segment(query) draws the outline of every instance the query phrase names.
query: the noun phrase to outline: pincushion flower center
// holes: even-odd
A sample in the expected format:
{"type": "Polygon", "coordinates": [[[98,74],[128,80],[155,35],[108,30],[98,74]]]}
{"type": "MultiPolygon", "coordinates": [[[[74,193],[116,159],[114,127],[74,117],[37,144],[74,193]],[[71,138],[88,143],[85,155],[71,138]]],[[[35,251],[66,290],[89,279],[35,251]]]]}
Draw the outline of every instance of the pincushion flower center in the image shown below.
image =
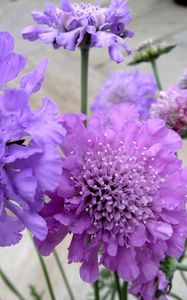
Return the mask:
{"type": "Polygon", "coordinates": [[[72,4],[74,11],[75,15],[78,17],[83,17],[87,18],[88,16],[91,17],[95,17],[99,15],[104,15],[107,9],[98,5],[94,5],[85,3],[74,3],[72,4]]]}
{"type": "Polygon", "coordinates": [[[120,233],[129,233],[134,231],[135,226],[139,223],[146,223],[147,219],[153,217],[153,212],[151,208],[151,204],[163,180],[154,167],[153,164],[155,158],[150,156],[146,148],[140,149],[134,141],[129,151],[125,146],[122,140],[112,145],[99,142],[95,149],[91,149],[86,154],[82,161],[82,171],[78,177],[72,177],[72,180],[76,182],[76,186],[79,190],[79,194],[84,204],[83,211],[87,212],[92,219],[93,224],[95,231],[111,231],[113,235],[120,233]]]}

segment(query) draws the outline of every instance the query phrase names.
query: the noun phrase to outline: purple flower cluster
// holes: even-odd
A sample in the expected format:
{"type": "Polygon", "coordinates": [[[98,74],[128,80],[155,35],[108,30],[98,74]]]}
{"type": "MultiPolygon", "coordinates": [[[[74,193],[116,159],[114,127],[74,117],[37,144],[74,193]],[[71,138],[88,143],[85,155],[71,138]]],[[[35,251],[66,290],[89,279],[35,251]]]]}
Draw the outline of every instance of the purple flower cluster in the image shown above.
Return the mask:
{"type": "Polygon", "coordinates": [[[106,80],[101,88],[99,93],[96,98],[91,107],[92,112],[105,112],[110,107],[114,104],[129,102],[135,104],[140,115],[140,118],[144,120],[149,117],[150,109],[151,104],[155,102],[155,96],[157,89],[157,85],[152,75],[147,75],[141,74],[138,70],[134,70],[136,71],[130,72],[111,73],[110,77],[106,80]]]}
{"type": "MultiPolygon", "coordinates": [[[[136,281],[136,293],[142,293],[141,288],[147,283],[152,287],[158,275],[160,262],[168,255],[178,258],[183,252],[185,238],[187,234],[186,195],[187,170],[182,167],[182,163],[175,154],[181,146],[182,142],[178,134],[166,127],[165,122],[159,119],[152,119],[142,122],[138,121],[138,114],[133,104],[119,104],[109,109],[107,115],[100,113],[89,119],[87,129],[84,125],[85,116],[72,114],[62,117],[62,125],[67,131],[61,146],[64,156],[62,167],[63,171],[59,186],[55,192],[49,194],[51,201],[42,209],[40,214],[46,221],[48,225],[48,235],[44,242],[36,239],[37,247],[43,255],[48,255],[54,248],[69,233],[73,234],[69,249],[69,262],[81,262],[80,274],[83,280],[89,282],[95,282],[99,276],[99,265],[101,264],[113,271],[117,272],[124,281],[136,281]]],[[[154,299],[154,295],[145,300],[154,299]]]]}
{"type": "Polygon", "coordinates": [[[167,126],[175,131],[182,136],[186,135],[187,133],[187,89],[182,89],[178,86],[171,86],[165,91],[160,92],[159,98],[158,98],[156,102],[152,104],[151,111],[151,117],[158,117],[162,119],[166,122],[167,126]]]}
{"type": "Polygon", "coordinates": [[[59,118],[56,105],[46,98],[43,99],[43,104],[41,108],[33,111],[29,105],[29,98],[31,94],[38,91],[41,86],[47,64],[47,60],[42,60],[33,71],[24,75],[20,81],[20,86],[17,88],[8,88],[4,86],[10,80],[15,79],[26,63],[26,59],[20,55],[14,52],[14,43],[12,37],[6,32],[0,32],[0,85],[1,89],[0,98],[0,129],[1,133],[0,142],[0,178],[1,176],[0,191],[1,196],[0,203],[0,246],[8,246],[18,243],[21,237],[21,233],[25,227],[31,231],[34,236],[41,240],[45,239],[47,232],[47,226],[45,220],[39,216],[38,211],[44,206],[44,196],[46,191],[55,189],[58,183],[61,172],[61,158],[59,153],[55,150],[56,146],[62,142],[65,131],[59,122],[59,118]]]}
{"type": "Polygon", "coordinates": [[[84,3],[75,3],[71,4],[68,0],[62,0],[60,9],[53,4],[46,4],[44,13],[33,11],[32,16],[38,25],[30,26],[24,29],[23,33],[23,38],[33,41],[39,38],[43,43],[52,44],[54,48],[62,47],[73,52],[78,47],[89,47],[108,48],[111,59],[119,63],[123,60],[123,56],[119,48],[120,47],[124,48],[129,55],[130,50],[124,39],[126,37],[130,37],[134,34],[127,29],[126,26],[131,20],[131,16],[128,7],[127,1],[119,0],[112,0],[112,1],[109,7],[102,7],[99,5],[95,5],[84,3]]]}

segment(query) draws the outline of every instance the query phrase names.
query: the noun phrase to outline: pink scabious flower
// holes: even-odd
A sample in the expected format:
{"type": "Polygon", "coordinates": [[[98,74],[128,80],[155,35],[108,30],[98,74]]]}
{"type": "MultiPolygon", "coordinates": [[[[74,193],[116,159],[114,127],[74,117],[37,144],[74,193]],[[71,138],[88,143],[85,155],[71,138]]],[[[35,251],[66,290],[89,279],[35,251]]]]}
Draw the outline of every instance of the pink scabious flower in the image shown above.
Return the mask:
{"type": "Polygon", "coordinates": [[[46,44],[52,44],[54,48],[62,47],[67,50],[74,51],[79,46],[104,48],[108,48],[109,54],[112,60],[114,60],[119,63],[123,60],[123,56],[119,48],[120,47],[124,48],[129,55],[130,50],[124,39],[126,37],[130,37],[134,34],[127,29],[126,26],[131,20],[131,15],[128,9],[128,5],[127,1],[119,0],[112,0],[112,1],[109,7],[102,7],[99,5],[94,5],[86,3],[70,3],[69,0],[62,0],[60,9],[53,4],[46,4],[44,13],[33,11],[32,14],[33,19],[38,23],[38,25],[30,26],[24,29],[22,33],[23,38],[33,41],[39,39],[46,44]]]}
{"type": "Polygon", "coordinates": [[[187,132],[187,89],[182,89],[178,86],[171,86],[165,91],[161,91],[159,96],[156,102],[152,104],[150,113],[151,117],[158,117],[162,119],[166,122],[167,126],[175,131],[182,136],[184,136],[187,132]]]}
{"type": "Polygon", "coordinates": [[[60,154],[56,149],[62,141],[65,131],[59,122],[59,116],[57,107],[49,98],[44,98],[42,105],[39,109],[35,110],[31,109],[29,102],[30,95],[38,91],[44,79],[45,70],[47,66],[47,60],[45,59],[40,62],[33,71],[24,75],[21,77],[19,87],[14,88],[5,86],[10,80],[15,79],[26,63],[26,59],[21,55],[14,52],[14,42],[12,37],[6,32],[0,32],[0,137],[0,240],[0,246],[10,246],[19,242],[22,236],[21,232],[26,228],[36,237],[40,240],[45,239],[47,234],[47,225],[45,221],[38,213],[44,205],[46,191],[53,190],[57,187],[61,173],[61,158],[60,154]]]}
{"type": "Polygon", "coordinates": [[[141,123],[138,119],[136,108],[131,104],[119,104],[111,108],[106,115],[97,114],[89,119],[87,129],[84,125],[85,116],[81,115],[66,115],[62,117],[62,125],[66,128],[67,133],[61,146],[64,155],[62,166],[63,171],[59,186],[55,193],[49,193],[51,200],[39,213],[46,221],[48,225],[48,237],[42,242],[36,240],[37,247],[43,255],[48,255],[57,244],[61,242],[68,233],[72,233],[72,238],[69,248],[69,262],[81,262],[80,275],[84,281],[95,282],[99,276],[99,265],[102,264],[109,269],[118,273],[121,278],[126,281],[132,281],[141,278],[142,281],[151,281],[157,274],[159,267],[159,263],[167,254],[177,258],[183,253],[185,238],[187,234],[187,216],[185,207],[187,190],[186,186],[187,170],[182,167],[182,163],[176,155],[182,143],[180,136],[175,132],[167,128],[164,121],[159,119],[150,119],[141,123]]]}
{"type": "Polygon", "coordinates": [[[140,118],[144,120],[149,117],[150,109],[151,104],[155,102],[156,96],[155,96],[157,89],[157,85],[152,75],[146,74],[142,74],[137,70],[131,72],[124,72],[117,73],[113,72],[110,76],[104,83],[101,88],[99,93],[94,101],[91,106],[91,110],[94,112],[105,112],[110,107],[114,104],[129,102],[135,104],[140,115],[140,118]]]}

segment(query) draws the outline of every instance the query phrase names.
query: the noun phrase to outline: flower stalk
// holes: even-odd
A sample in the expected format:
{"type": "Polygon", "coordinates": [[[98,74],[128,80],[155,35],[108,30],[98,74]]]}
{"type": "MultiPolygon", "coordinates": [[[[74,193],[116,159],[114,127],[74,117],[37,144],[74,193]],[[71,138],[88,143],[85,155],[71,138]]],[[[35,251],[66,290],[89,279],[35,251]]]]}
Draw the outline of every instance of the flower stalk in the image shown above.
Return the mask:
{"type": "Polygon", "coordinates": [[[40,263],[44,276],[48,289],[50,296],[51,300],[56,300],[56,299],[53,289],[52,285],[48,272],[45,262],[43,258],[40,254],[35,246],[34,242],[31,235],[32,242],[33,241],[34,247],[36,251],[37,255],[39,259],[40,263]]]}
{"type": "Polygon", "coordinates": [[[88,70],[89,52],[89,48],[85,46],[86,47],[81,47],[81,112],[86,115],[87,115],[88,99],[88,70]]]}
{"type": "Polygon", "coordinates": [[[122,291],[122,300],[128,300],[128,282],[124,282],[123,284],[122,291]]]}
{"type": "Polygon", "coordinates": [[[173,293],[170,293],[170,296],[174,299],[178,300],[182,300],[179,296],[173,293]]]}
{"type": "Polygon", "coordinates": [[[20,293],[14,285],[8,278],[2,270],[1,268],[0,271],[0,275],[2,279],[11,292],[20,300],[26,300],[20,293]]]}
{"type": "Polygon", "coordinates": [[[150,60],[150,62],[152,67],[156,82],[157,82],[158,88],[160,90],[162,90],[162,88],[159,76],[157,67],[156,62],[156,61],[157,60],[154,59],[150,60]]]}
{"type": "Polygon", "coordinates": [[[99,289],[99,281],[98,280],[93,284],[94,290],[95,300],[100,300],[99,289]]]}
{"type": "Polygon", "coordinates": [[[57,252],[54,250],[53,254],[54,254],[55,259],[59,268],[61,276],[62,276],[63,280],[69,294],[71,300],[75,300],[73,293],[70,286],[67,278],[62,265],[57,252]]]}
{"type": "Polygon", "coordinates": [[[118,295],[119,299],[120,300],[122,300],[122,293],[120,285],[119,277],[117,273],[118,272],[114,272],[115,282],[118,295]]]}
{"type": "Polygon", "coordinates": [[[187,272],[187,265],[184,265],[180,263],[177,263],[176,266],[176,270],[178,270],[182,271],[187,272]]]}
{"type": "Polygon", "coordinates": [[[128,283],[126,282],[124,282],[122,287],[121,288],[119,277],[116,271],[114,274],[116,286],[117,291],[119,299],[120,300],[127,300],[128,298],[128,290],[127,292],[128,283]]]}

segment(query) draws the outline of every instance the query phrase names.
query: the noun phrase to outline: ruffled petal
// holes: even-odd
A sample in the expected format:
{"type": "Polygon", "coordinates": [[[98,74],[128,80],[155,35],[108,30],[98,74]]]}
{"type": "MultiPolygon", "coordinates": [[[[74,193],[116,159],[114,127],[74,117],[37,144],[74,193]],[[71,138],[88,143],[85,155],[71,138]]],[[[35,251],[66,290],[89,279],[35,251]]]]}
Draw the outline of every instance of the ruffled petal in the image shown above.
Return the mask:
{"type": "Polygon", "coordinates": [[[79,237],[81,236],[77,235],[74,235],[71,241],[69,248],[68,259],[69,263],[76,262],[81,262],[83,260],[84,256],[84,252],[86,248],[87,242],[87,235],[79,237]]]}
{"type": "Polygon", "coordinates": [[[34,172],[37,177],[39,185],[42,191],[52,191],[56,188],[58,183],[59,183],[60,177],[62,171],[61,166],[61,157],[59,153],[50,145],[48,145],[43,153],[40,157],[35,159],[33,157],[33,166],[34,172]]]}
{"type": "Polygon", "coordinates": [[[87,250],[86,256],[80,268],[80,275],[82,279],[86,282],[92,283],[96,281],[98,279],[99,275],[98,258],[98,247],[95,247],[87,250]]]}
{"type": "Polygon", "coordinates": [[[49,229],[49,231],[45,239],[46,240],[43,240],[35,239],[35,242],[38,249],[43,256],[47,256],[51,254],[56,246],[63,240],[68,233],[68,232],[67,228],[61,225],[57,229],[50,231],[49,229]]]}
{"type": "Polygon", "coordinates": [[[84,28],[77,28],[68,32],[64,32],[57,36],[56,39],[57,44],[64,47],[66,49],[72,51],[74,51],[77,46],[82,42],[84,35],[85,31],[84,28]]]}
{"type": "Polygon", "coordinates": [[[109,52],[110,58],[118,63],[121,63],[124,59],[124,58],[120,50],[119,51],[119,47],[115,44],[113,46],[112,44],[109,48],[109,52]]]}
{"type": "Polygon", "coordinates": [[[43,82],[45,73],[47,67],[48,61],[47,59],[43,59],[37,66],[34,70],[29,73],[26,74],[21,78],[20,83],[20,87],[25,89],[25,90],[29,95],[33,93],[35,93],[39,91],[43,82]]]}
{"type": "Polygon", "coordinates": [[[47,227],[47,225],[44,219],[36,213],[35,213],[24,211],[17,206],[14,205],[10,203],[7,203],[6,205],[17,217],[25,226],[36,238],[40,240],[44,240],[46,238],[48,230],[47,227]]]}
{"type": "Polygon", "coordinates": [[[24,229],[24,225],[16,218],[12,216],[4,216],[4,218],[0,217],[0,246],[2,247],[14,245],[18,243],[21,239],[22,236],[21,233],[24,229]]]}
{"type": "Polygon", "coordinates": [[[150,232],[155,242],[159,239],[163,240],[167,240],[171,237],[173,232],[172,227],[170,224],[164,222],[148,221],[146,225],[147,228],[150,232]]]}
{"type": "Polygon", "coordinates": [[[11,53],[13,52],[14,48],[14,41],[11,35],[7,32],[0,32],[0,63],[11,53]]]}
{"type": "Polygon", "coordinates": [[[125,281],[129,281],[134,280],[138,277],[139,273],[140,272],[136,261],[130,250],[131,249],[120,248],[118,254],[118,267],[117,269],[118,273],[123,280],[125,281]]]}
{"type": "Polygon", "coordinates": [[[18,54],[13,52],[14,50],[14,43],[13,39],[8,32],[1,32],[0,35],[0,87],[1,87],[9,81],[15,78],[23,68],[26,62],[26,59],[22,56],[18,54]]]}
{"type": "Polygon", "coordinates": [[[63,138],[66,132],[64,128],[62,126],[59,121],[60,121],[58,113],[58,109],[57,105],[47,98],[43,98],[43,106],[39,109],[33,113],[32,120],[32,121],[26,129],[28,134],[32,136],[33,140],[38,144],[44,144],[44,145],[53,143],[57,145],[61,144],[63,138]]]}
{"type": "Polygon", "coordinates": [[[135,230],[131,236],[130,239],[131,243],[136,247],[142,247],[145,243],[147,240],[146,232],[145,227],[143,224],[138,224],[137,228],[135,230]]]}
{"type": "Polygon", "coordinates": [[[26,59],[22,56],[13,52],[6,57],[4,61],[0,62],[0,88],[4,85],[11,80],[15,79],[20,72],[24,67],[26,62],[26,59]]]}

